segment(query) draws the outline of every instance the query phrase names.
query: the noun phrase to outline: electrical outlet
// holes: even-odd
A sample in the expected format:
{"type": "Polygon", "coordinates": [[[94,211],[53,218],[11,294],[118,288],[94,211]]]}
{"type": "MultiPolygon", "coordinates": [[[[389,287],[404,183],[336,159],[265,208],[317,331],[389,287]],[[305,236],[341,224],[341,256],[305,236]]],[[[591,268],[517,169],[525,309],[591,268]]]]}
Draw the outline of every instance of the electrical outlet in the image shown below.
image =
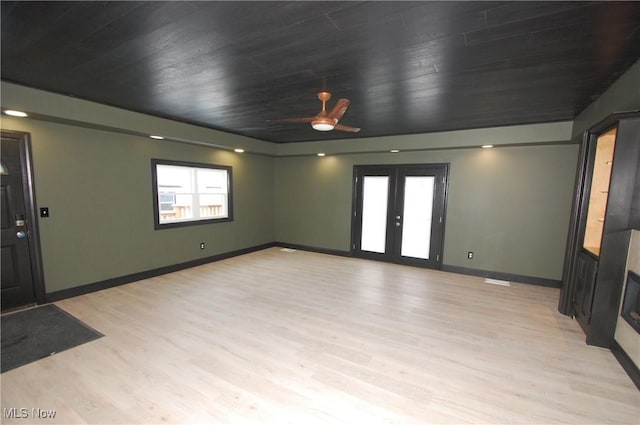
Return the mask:
{"type": "Polygon", "coordinates": [[[200,244],[200,249],[203,250],[205,249],[205,244],[206,243],[202,242],[200,244]]]}
{"type": "Polygon", "coordinates": [[[467,255],[468,260],[469,259],[473,259],[474,253],[470,251],[469,251],[467,255]]]}

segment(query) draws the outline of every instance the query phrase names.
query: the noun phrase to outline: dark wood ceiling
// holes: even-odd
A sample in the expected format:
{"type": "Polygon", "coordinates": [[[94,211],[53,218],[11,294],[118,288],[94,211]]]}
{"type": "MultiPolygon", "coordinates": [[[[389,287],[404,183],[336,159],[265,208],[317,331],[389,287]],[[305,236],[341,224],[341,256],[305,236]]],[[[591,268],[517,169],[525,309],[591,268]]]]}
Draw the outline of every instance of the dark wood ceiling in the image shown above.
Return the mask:
{"type": "Polygon", "coordinates": [[[1,78],[10,82],[279,143],[288,142],[417,133],[573,119],[640,57],[640,2],[100,2],[1,2],[1,78]],[[350,98],[351,104],[340,124],[362,128],[361,133],[317,132],[307,124],[278,122],[282,118],[315,115],[321,108],[315,92],[327,89],[335,95],[328,107],[340,97],[350,98]]]}

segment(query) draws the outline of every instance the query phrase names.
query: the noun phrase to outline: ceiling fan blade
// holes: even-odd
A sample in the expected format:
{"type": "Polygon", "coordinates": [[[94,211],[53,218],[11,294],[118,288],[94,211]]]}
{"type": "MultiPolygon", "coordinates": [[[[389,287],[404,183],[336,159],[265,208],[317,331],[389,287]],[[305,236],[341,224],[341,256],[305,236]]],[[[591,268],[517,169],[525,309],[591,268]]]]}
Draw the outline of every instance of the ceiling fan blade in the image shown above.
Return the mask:
{"type": "Polygon", "coordinates": [[[346,131],[347,132],[352,132],[356,133],[360,131],[361,129],[362,128],[351,127],[338,124],[336,126],[335,124],[334,130],[346,131]]]}
{"type": "Polygon", "coordinates": [[[340,120],[345,113],[347,109],[350,104],[350,99],[346,99],[342,98],[344,99],[339,99],[335,106],[334,107],[331,111],[328,116],[337,119],[335,120],[340,120]]]}
{"type": "Polygon", "coordinates": [[[316,118],[314,117],[302,117],[298,118],[291,118],[279,119],[275,121],[282,122],[310,122],[314,120],[316,118]]]}

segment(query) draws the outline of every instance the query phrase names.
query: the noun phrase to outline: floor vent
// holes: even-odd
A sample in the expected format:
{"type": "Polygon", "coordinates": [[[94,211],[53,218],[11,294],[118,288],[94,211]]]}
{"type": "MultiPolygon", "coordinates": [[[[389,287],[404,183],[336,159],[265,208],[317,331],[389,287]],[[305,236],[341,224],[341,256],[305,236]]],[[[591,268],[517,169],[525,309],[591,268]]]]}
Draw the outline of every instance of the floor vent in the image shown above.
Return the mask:
{"type": "Polygon", "coordinates": [[[510,282],[508,281],[493,279],[489,278],[485,278],[485,283],[486,283],[503,286],[510,286],[510,282]]]}

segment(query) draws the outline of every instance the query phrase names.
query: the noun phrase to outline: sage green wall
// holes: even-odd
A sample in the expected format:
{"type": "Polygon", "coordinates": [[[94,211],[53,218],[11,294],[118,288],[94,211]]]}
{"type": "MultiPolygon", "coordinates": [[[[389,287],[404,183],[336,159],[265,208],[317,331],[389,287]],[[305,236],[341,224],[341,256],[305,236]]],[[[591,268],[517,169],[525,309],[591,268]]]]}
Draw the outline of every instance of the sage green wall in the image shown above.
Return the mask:
{"type": "Polygon", "coordinates": [[[152,139],[36,120],[6,117],[2,119],[2,128],[30,132],[32,138],[35,185],[38,207],[49,207],[51,217],[39,220],[46,290],[51,292],[266,243],[273,242],[274,200],[274,162],[271,157],[247,154],[240,155],[230,151],[152,139]],[[150,158],[158,158],[227,165],[233,166],[234,221],[154,231],[150,158]],[[199,250],[199,242],[206,242],[206,250],[199,250]]]}
{"type": "MultiPolygon", "coordinates": [[[[559,280],[561,277],[578,149],[576,144],[519,146],[490,149],[453,149],[416,152],[353,154],[318,157],[280,157],[276,159],[276,219],[275,234],[278,241],[329,249],[348,251],[350,246],[353,166],[366,164],[419,163],[451,163],[443,261],[448,265],[559,280]],[[472,261],[466,258],[467,251],[474,251],[475,257],[472,261]]],[[[402,144],[402,136],[397,136],[396,145],[402,144]]]]}

